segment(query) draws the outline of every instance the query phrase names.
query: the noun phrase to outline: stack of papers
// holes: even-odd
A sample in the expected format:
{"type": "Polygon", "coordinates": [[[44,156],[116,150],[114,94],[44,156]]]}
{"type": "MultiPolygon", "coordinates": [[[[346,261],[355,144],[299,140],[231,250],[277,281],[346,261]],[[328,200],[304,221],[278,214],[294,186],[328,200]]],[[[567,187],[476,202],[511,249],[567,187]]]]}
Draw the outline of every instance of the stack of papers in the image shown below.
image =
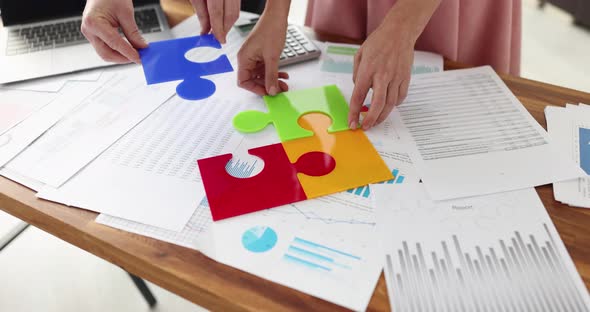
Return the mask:
{"type": "Polygon", "coordinates": [[[545,114],[549,136],[552,143],[559,147],[560,151],[568,158],[584,170],[584,175],[576,179],[554,183],[553,187],[555,200],[571,206],[590,208],[590,163],[590,106],[583,104],[575,105],[567,103],[566,107],[547,106],[545,110],[545,114]]]}
{"type": "Polygon", "coordinates": [[[392,115],[398,134],[410,147],[410,155],[429,194],[435,200],[440,200],[483,195],[520,189],[573,179],[584,175],[583,171],[572,161],[563,155],[555,144],[550,144],[548,135],[511,92],[490,66],[413,76],[407,98],[392,115]]]}

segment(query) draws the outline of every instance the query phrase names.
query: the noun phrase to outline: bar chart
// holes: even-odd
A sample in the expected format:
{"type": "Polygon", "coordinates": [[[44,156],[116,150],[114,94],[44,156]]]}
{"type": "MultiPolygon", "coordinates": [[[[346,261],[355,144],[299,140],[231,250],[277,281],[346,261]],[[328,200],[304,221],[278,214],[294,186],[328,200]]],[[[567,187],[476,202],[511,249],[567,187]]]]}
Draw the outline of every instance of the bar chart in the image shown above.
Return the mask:
{"type": "MultiPolygon", "coordinates": [[[[365,198],[369,198],[370,196],[370,189],[369,185],[365,185],[357,188],[347,190],[347,192],[355,195],[364,197],[365,198]]],[[[392,170],[392,174],[394,177],[393,179],[383,182],[377,183],[380,184],[400,184],[404,182],[405,176],[400,174],[400,170],[396,168],[396,169],[392,170]]]]}
{"type": "Polygon", "coordinates": [[[237,159],[231,159],[226,166],[226,171],[232,176],[240,178],[245,178],[253,176],[254,172],[256,171],[260,165],[258,160],[254,160],[251,162],[245,160],[237,159]]]}
{"type": "Polygon", "coordinates": [[[337,270],[351,270],[353,266],[361,260],[361,258],[346,252],[317,243],[297,237],[295,237],[283,257],[284,260],[288,262],[311,269],[327,272],[331,272],[337,270]]]}
{"type": "Polygon", "coordinates": [[[460,236],[455,235],[440,242],[440,252],[430,249],[420,242],[403,241],[396,254],[389,254],[386,259],[387,269],[392,273],[388,282],[395,288],[392,292],[399,294],[393,298],[396,311],[418,310],[469,311],[588,311],[560,254],[557,250],[554,238],[548,228],[547,224],[543,224],[544,235],[525,234],[515,230],[510,238],[497,240],[498,246],[477,245],[467,251],[462,244],[460,236]]]}

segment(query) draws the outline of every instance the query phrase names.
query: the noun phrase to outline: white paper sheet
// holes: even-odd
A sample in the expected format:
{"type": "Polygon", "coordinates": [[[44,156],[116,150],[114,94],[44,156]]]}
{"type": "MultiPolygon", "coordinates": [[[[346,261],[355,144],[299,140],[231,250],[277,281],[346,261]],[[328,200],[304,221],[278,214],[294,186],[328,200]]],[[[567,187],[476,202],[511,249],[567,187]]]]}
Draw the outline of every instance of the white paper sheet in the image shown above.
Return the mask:
{"type": "Polygon", "coordinates": [[[42,189],[45,185],[42,183],[25,176],[7,167],[2,167],[4,168],[0,168],[0,175],[15,182],[20,184],[34,191],[38,191],[42,189]]]}
{"type": "Polygon", "coordinates": [[[76,82],[68,83],[50,103],[44,106],[7,132],[0,136],[0,167],[3,166],[31,144],[35,140],[51,127],[57,123],[63,116],[76,107],[102,84],[110,78],[110,75],[103,75],[98,82],[76,82]]]}
{"type": "Polygon", "coordinates": [[[474,196],[530,187],[583,176],[584,172],[549,143],[547,134],[526,110],[489,66],[476,68],[413,76],[408,97],[394,112],[392,117],[402,140],[412,143],[411,157],[420,176],[423,180],[430,196],[438,200],[474,196]]]}
{"type": "Polygon", "coordinates": [[[360,311],[365,309],[371,297],[382,267],[382,259],[375,243],[375,220],[370,210],[370,201],[361,197],[354,198],[353,194],[341,194],[357,201],[368,201],[368,204],[347,205],[331,196],[305,201],[295,205],[276,208],[216,222],[211,225],[215,253],[207,255],[218,261],[264,278],[335,303],[351,309],[360,311]]]}
{"type": "Polygon", "coordinates": [[[590,311],[590,297],[553,224],[534,189],[527,189],[484,196],[438,202],[431,201],[422,184],[406,184],[401,186],[378,185],[374,189],[376,207],[379,218],[378,230],[383,248],[386,254],[385,273],[391,307],[395,311],[590,311]]]}
{"type": "Polygon", "coordinates": [[[178,97],[174,97],[123,137],[82,171],[58,189],[47,187],[41,190],[38,197],[123,218],[176,231],[180,231],[190,218],[205,194],[198,172],[197,159],[217,155],[223,152],[231,152],[240,141],[240,137],[233,129],[231,121],[235,113],[245,107],[244,103],[214,97],[198,102],[184,100],[178,97]]]}
{"type": "Polygon", "coordinates": [[[94,220],[98,223],[137,234],[153,238],[192,249],[201,250],[203,247],[203,239],[202,235],[208,230],[211,223],[213,222],[207,201],[203,200],[198,206],[189,220],[180,231],[175,231],[151,225],[148,225],[133,221],[104,214],[101,214],[94,220]]]}
{"type": "Polygon", "coordinates": [[[97,81],[100,77],[102,73],[103,69],[98,69],[94,70],[90,70],[68,74],[20,82],[8,84],[0,85],[0,89],[28,91],[51,93],[59,92],[68,82],[77,81],[97,81]]]}
{"type": "Polygon", "coordinates": [[[120,68],[104,71],[112,75],[110,79],[104,82],[101,86],[41,137],[10,163],[9,167],[23,175],[53,187],[59,187],[81,169],[173,95],[175,90],[175,85],[169,83],[147,86],[140,66],[120,68]]]}
{"type": "Polygon", "coordinates": [[[48,94],[36,92],[32,92],[13,90],[0,90],[0,136],[15,126],[41,108],[53,100],[58,94],[48,94]]]}
{"type": "MultiPolygon", "coordinates": [[[[562,153],[578,165],[580,165],[581,155],[580,137],[579,135],[580,129],[590,129],[590,110],[584,105],[577,106],[568,104],[566,108],[550,106],[546,107],[545,112],[549,137],[552,143],[556,145],[562,153]]],[[[590,178],[586,175],[577,179],[553,183],[554,195],[555,199],[569,205],[579,207],[590,208],[590,178]]]]}

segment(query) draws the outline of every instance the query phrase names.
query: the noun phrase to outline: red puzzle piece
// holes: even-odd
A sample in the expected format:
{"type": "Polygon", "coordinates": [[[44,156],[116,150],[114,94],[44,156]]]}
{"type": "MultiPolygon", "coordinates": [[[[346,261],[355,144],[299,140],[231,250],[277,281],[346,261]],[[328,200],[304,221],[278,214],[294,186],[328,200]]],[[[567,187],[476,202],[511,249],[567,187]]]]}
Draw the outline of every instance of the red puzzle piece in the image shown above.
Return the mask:
{"type": "Polygon", "coordinates": [[[260,157],[264,162],[264,170],[257,175],[249,178],[236,178],[227,173],[226,168],[227,163],[232,159],[232,154],[227,154],[198,160],[198,164],[204,185],[213,219],[215,221],[244,214],[287,204],[308,199],[297,177],[297,173],[313,176],[320,176],[328,174],[334,169],[336,164],[334,158],[328,154],[320,152],[312,152],[302,155],[295,164],[291,163],[281,143],[250,149],[249,154],[260,157]]]}

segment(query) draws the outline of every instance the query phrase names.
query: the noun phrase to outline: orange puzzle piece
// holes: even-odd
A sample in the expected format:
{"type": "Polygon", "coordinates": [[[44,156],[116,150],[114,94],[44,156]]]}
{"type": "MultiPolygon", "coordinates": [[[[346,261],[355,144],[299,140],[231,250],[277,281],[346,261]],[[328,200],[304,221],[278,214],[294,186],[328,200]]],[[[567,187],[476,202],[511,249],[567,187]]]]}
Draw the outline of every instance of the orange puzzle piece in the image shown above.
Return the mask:
{"type": "Polygon", "coordinates": [[[315,136],[284,142],[282,144],[291,162],[295,162],[300,157],[310,151],[316,151],[326,153],[332,156],[336,162],[336,167],[330,174],[313,177],[298,173],[298,178],[308,198],[313,198],[335,193],[371,183],[376,183],[392,179],[392,174],[389,169],[362,130],[352,130],[329,133],[328,129],[331,123],[330,117],[320,113],[310,113],[300,117],[298,123],[304,128],[313,131],[315,136]]]}

